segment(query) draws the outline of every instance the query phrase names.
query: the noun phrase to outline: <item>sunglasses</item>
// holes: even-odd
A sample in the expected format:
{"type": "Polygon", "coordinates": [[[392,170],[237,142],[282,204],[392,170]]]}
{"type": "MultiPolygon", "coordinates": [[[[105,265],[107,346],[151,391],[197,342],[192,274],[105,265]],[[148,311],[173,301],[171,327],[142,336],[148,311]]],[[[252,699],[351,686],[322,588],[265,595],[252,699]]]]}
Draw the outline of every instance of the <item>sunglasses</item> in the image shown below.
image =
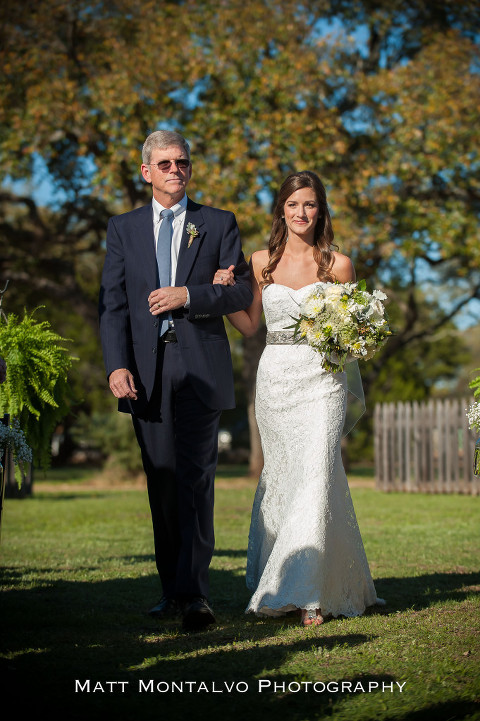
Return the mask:
{"type": "Polygon", "coordinates": [[[174,160],[163,160],[156,163],[151,163],[148,165],[157,167],[159,171],[165,173],[169,171],[174,162],[179,170],[186,170],[189,166],[191,162],[187,159],[176,159],[174,160]]]}

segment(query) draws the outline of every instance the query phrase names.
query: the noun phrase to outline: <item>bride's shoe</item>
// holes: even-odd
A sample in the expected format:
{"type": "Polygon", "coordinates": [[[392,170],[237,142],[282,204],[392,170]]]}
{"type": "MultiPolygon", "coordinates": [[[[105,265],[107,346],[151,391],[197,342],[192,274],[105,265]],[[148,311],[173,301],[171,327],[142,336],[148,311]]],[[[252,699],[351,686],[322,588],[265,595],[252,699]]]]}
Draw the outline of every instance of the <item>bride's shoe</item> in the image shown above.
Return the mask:
{"type": "Polygon", "coordinates": [[[315,612],[311,610],[303,609],[301,609],[301,625],[305,627],[305,626],[309,626],[312,625],[315,617],[315,612]]]}
{"type": "Polygon", "coordinates": [[[320,609],[312,610],[314,609],[301,609],[301,625],[305,627],[313,625],[317,626],[322,624],[324,620],[321,614],[320,609]]]}

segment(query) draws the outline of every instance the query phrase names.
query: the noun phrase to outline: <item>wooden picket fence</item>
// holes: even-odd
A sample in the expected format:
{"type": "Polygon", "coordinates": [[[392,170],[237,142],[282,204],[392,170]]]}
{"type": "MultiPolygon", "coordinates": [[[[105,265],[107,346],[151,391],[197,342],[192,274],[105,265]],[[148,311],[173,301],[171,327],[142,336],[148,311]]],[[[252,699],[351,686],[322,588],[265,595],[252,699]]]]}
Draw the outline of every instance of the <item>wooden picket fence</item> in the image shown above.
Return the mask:
{"type": "Polygon", "coordinates": [[[382,403],[376,405],[374,413],[374,437],[376,488],[385,491],[424,492],[439,493],[458,493],[476,495],[480,494],[480,478],[473,474],[473,461],[475,442],[477,437],[473,431],[469,430],[466,409],[473,399],[438,399],[426,402],[382,403]]]}

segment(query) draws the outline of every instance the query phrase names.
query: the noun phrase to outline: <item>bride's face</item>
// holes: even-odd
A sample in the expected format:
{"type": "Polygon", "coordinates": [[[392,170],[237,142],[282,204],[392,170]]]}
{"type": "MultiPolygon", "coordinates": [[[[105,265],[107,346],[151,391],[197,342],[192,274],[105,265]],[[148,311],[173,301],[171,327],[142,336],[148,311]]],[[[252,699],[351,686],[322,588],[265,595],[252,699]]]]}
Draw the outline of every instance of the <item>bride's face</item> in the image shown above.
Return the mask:
{"type": "Polygon", "coordinates": [[[284,217],[289,233],[289,238],[293,234],[305,239],[313,238],[314,229],[318,219],[319,213],[318,203],[314,191],[310,188],[301,188],[293,193],[286,201],[284,207],[284,217]]]}

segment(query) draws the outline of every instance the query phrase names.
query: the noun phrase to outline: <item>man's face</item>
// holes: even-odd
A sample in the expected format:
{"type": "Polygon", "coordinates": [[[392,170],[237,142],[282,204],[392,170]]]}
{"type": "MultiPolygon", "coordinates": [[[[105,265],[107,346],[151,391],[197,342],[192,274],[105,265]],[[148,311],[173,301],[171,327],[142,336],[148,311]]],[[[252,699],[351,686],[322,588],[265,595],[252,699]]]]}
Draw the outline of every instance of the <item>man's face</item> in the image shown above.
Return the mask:
{"type": "Polygon", "coordinates": [[[186,187],[190,179],[192,172],[192,167],[190,162],[187,167],[181,167],[181,165],[188,161],[185,151],[179,146],[173,146],[163,149],[155,148],[152,152],[149,165],[142,164],[141,169],[142,174],[145,180],[152,184],[153,194],[156,200],[165,207],[170,207],[175,204],[184,196],[186,187]],[[185,161],[179,166],[176,162],[170,162],[170,165],[162,169],[157,165],[163,161],[185,161]]]}

